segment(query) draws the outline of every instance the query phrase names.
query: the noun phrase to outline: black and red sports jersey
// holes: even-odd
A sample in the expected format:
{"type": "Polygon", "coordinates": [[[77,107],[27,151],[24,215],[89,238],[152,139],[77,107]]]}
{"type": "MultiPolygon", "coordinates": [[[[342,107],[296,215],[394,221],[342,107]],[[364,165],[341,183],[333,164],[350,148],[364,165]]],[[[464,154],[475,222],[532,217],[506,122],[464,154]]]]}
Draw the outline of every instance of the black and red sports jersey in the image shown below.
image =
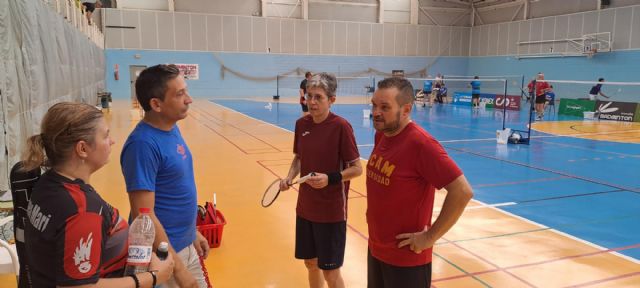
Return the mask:
{"type": "Polygon", "coordinates": [[[95,283],[102,277],[121,277],[127,256],[128,224],[120,216],[117,210],[102,199],[91,186],[79,179],[71,180],[50,169],[42,176],[33,189],[27,212],[29,222],[25,226],[25,242],[29,267],[29,283],[31,287],[42,287],[69,286],[95,283]]]}

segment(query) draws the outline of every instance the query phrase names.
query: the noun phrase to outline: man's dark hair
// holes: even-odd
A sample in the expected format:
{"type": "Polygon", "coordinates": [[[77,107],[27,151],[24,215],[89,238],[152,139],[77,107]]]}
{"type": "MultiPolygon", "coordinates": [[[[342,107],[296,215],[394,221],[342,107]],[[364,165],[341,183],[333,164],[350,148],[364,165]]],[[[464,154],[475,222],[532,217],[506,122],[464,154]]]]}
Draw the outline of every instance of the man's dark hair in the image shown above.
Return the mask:
{"type": "Polygon", "coordinates": [[[313,74],[309,71],[308,70],[305,74],[305,78],[307,78],[313,76],[313,74]]]}
{"type": "Polygon", "coordinates": [[[605,79],[604,78],[600,78],[599,77],[598,82],[604,82],[605,79]]]}
{"type": "Polygon", "coordinates": [[[175,65],[171,64],[170,65],[160,64],[144,69],[137,78],[135,85],[137,99],[144,110],[146,112],[151,110],[150,103],[151,99],[155,98],[163,100],[167,90],[167,82],[174,79],[180,75],[180,71],[175,65]]]}
{"type": "Polygon", "coordinates": [[[387,78],[378,82],[377,87],[379,89],[388,89],[395,88],[398,90],[398,94],[396,97],[396,102],[401,106],[405,104],[413,104],[414,97],[413,96],[413,87],[410,81],[406,80],[405,78],[395,77],[390,77],[392,78],[387,78]]]}

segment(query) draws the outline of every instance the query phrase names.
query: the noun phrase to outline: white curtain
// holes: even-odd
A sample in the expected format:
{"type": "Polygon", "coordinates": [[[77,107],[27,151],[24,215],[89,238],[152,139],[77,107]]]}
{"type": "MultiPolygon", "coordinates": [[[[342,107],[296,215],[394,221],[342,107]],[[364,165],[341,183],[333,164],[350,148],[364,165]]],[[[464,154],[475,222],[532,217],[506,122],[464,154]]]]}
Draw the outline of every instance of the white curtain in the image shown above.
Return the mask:
{"type": "Polygon", "coordinates": [[[27,137],[40,132],[40,122],[49,107],[55,103],[63,101],[73,101],[97,104],[97,92],[104,90],[105,71],[103,50],[96,45],[84,34],[74,27],[42,0],[0,0],[0,109],[2,125],[0,129],[0,191],[8,190],[8,171],[20,159],[27,137]]]}

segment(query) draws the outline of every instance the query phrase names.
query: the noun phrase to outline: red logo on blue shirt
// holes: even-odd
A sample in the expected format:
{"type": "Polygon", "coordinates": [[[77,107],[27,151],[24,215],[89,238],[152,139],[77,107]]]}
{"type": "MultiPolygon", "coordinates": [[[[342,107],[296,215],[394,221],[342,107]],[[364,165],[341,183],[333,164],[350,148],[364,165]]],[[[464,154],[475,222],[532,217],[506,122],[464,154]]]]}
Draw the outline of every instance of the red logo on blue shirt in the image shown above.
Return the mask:
{"type": "Polygon", "coordinates": [[[183,145],[179,144],[177,144],[177,152],[181,155],[183,160],[187,158],[186,151],[183,145]]]}

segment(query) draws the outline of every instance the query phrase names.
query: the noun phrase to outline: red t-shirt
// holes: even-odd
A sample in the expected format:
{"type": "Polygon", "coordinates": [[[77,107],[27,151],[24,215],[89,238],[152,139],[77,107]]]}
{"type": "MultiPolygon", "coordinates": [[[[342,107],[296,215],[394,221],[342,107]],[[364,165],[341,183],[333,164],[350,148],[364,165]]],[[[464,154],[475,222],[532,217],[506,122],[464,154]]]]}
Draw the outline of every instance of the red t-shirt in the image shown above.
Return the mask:
{"type": "Polygon", "coordinates": [[[432,261],[432,249],[428,249],[419,254],[414,253],[408,246],[397,248],[399,241],[395,238],[398,234],[422,231],[425,226],[431,226],[434,202],[435,188],[439,189],[449,184],[463,173],[438,142],[429,134],[411,121],[397,136],[387,137],[380,132],[376,133],[374,148],[367,164],[367,219],[369,231],[369,249],[374,257],[388,264],[405,267],[423,265],[432,261]]]}
{"type": "MultiPolygon", "coordinates": [[[[317,124],[313,122],[312,117],[308,115],[297,120],[295,130],[293,151],[300,158],[301,168],[301,175],[306,175],[312,172],[326,173],[337,172],[344,170],[347,163],[358,161],[360,156],[358,152],[352,127],[346,120],[330,112],[328,117],[322,122],[317,124]]],[[[329,223],[345,221],[347,217],[347,205],[349,181],[334,185],[329,185],[321,189],[315,189],[304,183],[300,185],[296,211],[298,216],[310,221],[324,223],[329,223]]]]}
{"type": "Polygon", "coordinates": [[[551,88],[550,87],[548,83],[549,82],[544,82],[536,81],[536,96],[544,96],[547,89],[551,88]]]}

